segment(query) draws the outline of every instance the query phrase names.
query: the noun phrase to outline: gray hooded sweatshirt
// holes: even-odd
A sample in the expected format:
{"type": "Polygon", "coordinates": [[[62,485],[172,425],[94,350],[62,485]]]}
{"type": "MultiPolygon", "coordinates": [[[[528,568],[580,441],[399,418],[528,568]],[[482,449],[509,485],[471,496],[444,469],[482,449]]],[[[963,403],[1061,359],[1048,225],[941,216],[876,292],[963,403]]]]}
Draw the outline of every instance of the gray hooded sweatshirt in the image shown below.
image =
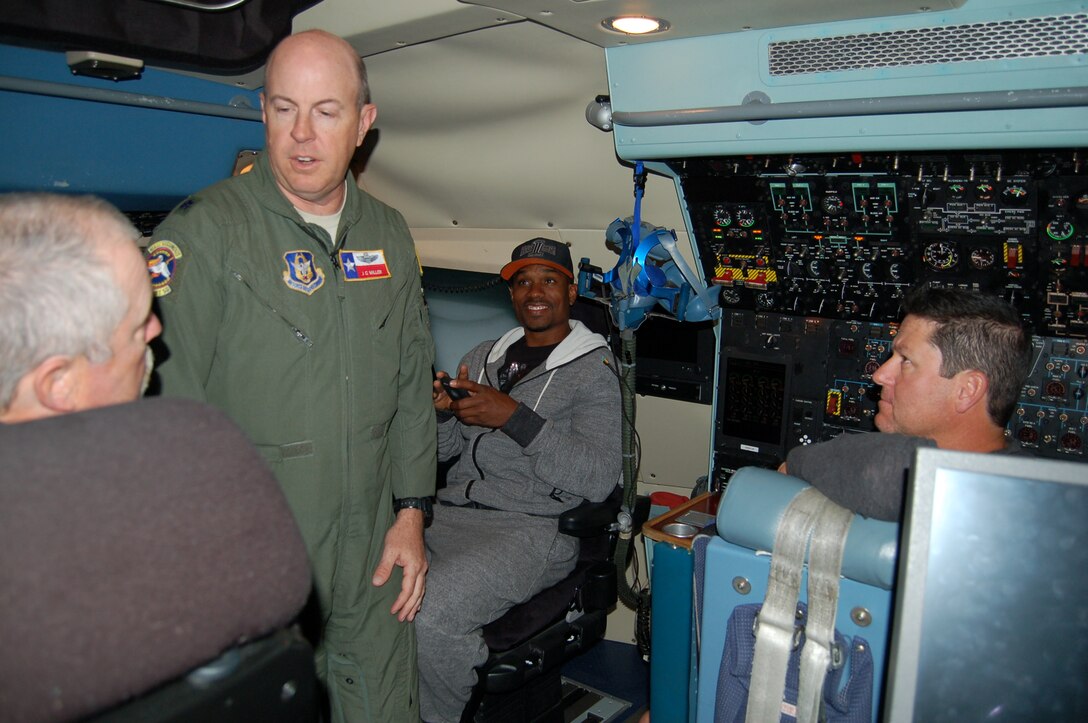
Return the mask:
{"type": "MultiPolygon", "coordinates": [[[[571,332],[542,363],[514,385],[508,394],[520,404],[508,422],[500,430],[463,424],[452,416],[440,415],[438,430],[438,455],[442,462],[461,455],[447,475],[447,487],[439,492],[438,499],[460,506],[472,501],[492,508],[553,517],[585,500],[602,501],[621,480],[621,401],[615,360],[604,338],[574,319],[570,321],[571,332]]],[[[460,363],[469,367],[469,379],[498,388],[497,375],[509,347],[524,335],[524,328],[516,327],[496,341],[483,342],[468,353],[460,363]]]]}

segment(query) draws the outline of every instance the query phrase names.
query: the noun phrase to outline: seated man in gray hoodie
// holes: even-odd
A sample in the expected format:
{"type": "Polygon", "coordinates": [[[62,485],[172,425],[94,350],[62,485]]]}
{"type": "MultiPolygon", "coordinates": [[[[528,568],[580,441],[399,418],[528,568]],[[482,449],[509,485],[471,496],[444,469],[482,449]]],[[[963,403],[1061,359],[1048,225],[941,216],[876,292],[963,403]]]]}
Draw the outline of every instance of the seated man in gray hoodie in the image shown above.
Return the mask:
{"type": "Polygon", "coordinates": [[[458,721],[477,681],[475,668],[488,658],[481,628],[515,605],[563,579],[576,565],[579,541],[558,532],[557,515],[587,500],[603,501],[619,481],[621,472],[621,401],[614,360],[605,339],[569,317],[577,295],[569,249],[556,241],[538,238],[519,245],[500,275],[509,283],[514,312],[520,324],[499,339],[479,344],[463,358],[455,380],[442,371],[434,385],[434,402],[438,417],[438,451],[440,461],[460,457],[447,474],[447,486],[439,492],[433,522],[425,535],[429,564],[427,593],[416,621],[419,649],[421,714],[425,721],[458,721]]]}

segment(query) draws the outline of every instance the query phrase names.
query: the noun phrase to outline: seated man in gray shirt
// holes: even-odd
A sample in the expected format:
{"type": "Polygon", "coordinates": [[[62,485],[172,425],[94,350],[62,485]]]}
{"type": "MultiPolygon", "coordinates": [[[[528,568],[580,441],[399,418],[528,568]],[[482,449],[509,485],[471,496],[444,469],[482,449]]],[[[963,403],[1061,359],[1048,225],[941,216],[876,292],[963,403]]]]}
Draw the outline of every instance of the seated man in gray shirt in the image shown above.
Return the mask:
{"type": "Polygon", "coordinates": [[[891,356],[873,375],[873,381],[882,387],[875,425],[883,434],[844,435],[824,443],[792,449],[778,470],[808,481],[834,501],[865,516],[894,521],[901,517],[907,472],[918,448],[925,446],[972,452],[1020,452],[1020,447],[1006,438],[1005,429],[1029,370],[1032,345],[1015,309],[998,297],[968,291],[921,286],[904,300],[905,316],[894,339],[891,356]]]}

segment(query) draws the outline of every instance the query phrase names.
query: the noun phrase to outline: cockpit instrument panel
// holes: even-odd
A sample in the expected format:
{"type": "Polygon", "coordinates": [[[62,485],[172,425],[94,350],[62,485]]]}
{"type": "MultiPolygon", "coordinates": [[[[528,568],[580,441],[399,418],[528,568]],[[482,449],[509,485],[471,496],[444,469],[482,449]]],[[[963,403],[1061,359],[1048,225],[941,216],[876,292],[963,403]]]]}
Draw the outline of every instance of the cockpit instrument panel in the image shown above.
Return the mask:
{"type": "Polygon", "coordinates": [[[1010,426],[1010,434],[1041,456],[1087,460],[1083,447],[1088,430],[1088,353],[1088,153],[1082,149],[879,153],[691,158],[667,162],[680,181],[705,279],[719,287],[723,307],[714,464],[723,475],[743,464],[776,465],[792,447],[846,433],[872,431],[878,389],[871,374],[889,354],[905,293],[919,283],[975,289],[1002,296],[1016,307],[1035,338],[1036,362],[1010,426]]]}

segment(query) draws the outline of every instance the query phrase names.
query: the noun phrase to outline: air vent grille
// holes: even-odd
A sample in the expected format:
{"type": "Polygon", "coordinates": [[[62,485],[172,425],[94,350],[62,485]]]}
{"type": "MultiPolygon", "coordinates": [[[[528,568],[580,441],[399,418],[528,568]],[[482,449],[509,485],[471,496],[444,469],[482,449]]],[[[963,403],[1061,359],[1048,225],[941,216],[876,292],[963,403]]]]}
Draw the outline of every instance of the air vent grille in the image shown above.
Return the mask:
{"type": "Polygon", "coordinates": [[[1088,14],[1068,14],[951,26],[922,28],[770,43],[768,57],[770,75],[780,76],[945,63],[955,63],[1082,54],[1088,52],[1088,14]]]}

